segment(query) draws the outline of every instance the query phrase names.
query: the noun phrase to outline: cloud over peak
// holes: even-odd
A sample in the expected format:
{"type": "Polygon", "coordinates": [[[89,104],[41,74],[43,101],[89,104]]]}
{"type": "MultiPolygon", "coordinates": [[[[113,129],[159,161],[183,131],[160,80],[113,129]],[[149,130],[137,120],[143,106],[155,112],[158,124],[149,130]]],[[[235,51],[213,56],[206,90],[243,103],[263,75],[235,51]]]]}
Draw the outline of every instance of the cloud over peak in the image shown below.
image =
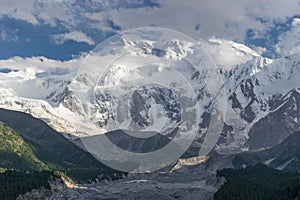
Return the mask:
{"type": "Polygon", "coordinates": [[[79,31],[75,31],[71,32],[65,33],[53,35],[54,42],[57,44],[62,44],[67,41],[70,40],[77,42],[82,42],[86,43],[90,45],[94,45],[95,43],[92,38],[88,36],[84,33],[79,31]]]}

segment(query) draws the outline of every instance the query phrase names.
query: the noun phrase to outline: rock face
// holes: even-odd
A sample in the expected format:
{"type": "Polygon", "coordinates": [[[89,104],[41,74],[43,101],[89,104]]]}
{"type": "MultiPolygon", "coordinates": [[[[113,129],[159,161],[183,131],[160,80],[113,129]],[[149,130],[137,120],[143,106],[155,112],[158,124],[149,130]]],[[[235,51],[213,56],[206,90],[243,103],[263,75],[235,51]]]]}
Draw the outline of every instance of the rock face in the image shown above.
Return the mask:
{"type": "Polygon", "coordinates": [[[173,172],[180,169],[185,166],[194,166],[199,165],[203,163],[208,160],[208,157],[204,156],[198,156],[196,157],[192,157],[185,159],[179,159],[176,164],[171,170],[170,172],[172,173],[173,172]]]}
{"type": "Polygon", "coordinates": [[[300,119],[300,112],[299,108],[300,104],[300,93],[294,90],[290,91],[285,97],[283,97],[284,101],[276,111],[272,112],[263,118],[258,121],[257,123],[252,126],[249,132],[249,138],[246,144],[250,149],[257,149],[276,146],[275,145],[280,143],[290,135],[296,131],[300,130],[300,124],[298,120],[300,119]]]}
{"type": "Polygon", "coordinates": [[[230,146],[234,149],[239,149],[243,148],[252,150],[271,147],[281,142],[288,136],[295,131],[299,130],[299,91],[300,83],[297,79],[300,71],[300,64],[298,56],[296,55],[272,61],[267,59],[259,58],[255,59],[228,72],[228,80],[227,84],[233,87],[227,86],[228,90],[228,100],[227,119],[219,143],[220,149],[230,146]]]}
{"type": "MultiPolygon", "coordinates": [[[[180,104],[176,98],[172,90],[165,88],[161,88],[153,86],[151,87],[142,86],[142,87],[134,91],[132,95],[132,100],[130,103],[130,114],[134,122],[138,124],[143,127],[149,126],[151,120],[150,116],[151,116],[151,104],[161,105],[166,112],[166,116],[170,118],[172,121],[179,122],[181,117],[180,108],[180,104]]],[[[155,112],[154,109],[152,112],[155,112]]]]}

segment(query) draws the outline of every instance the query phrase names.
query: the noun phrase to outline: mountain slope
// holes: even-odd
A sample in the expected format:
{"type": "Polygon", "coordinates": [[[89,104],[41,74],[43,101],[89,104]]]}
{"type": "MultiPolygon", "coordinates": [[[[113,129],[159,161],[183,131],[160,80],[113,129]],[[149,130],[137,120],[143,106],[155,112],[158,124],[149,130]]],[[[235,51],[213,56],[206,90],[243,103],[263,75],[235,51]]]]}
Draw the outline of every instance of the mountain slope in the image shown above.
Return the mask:
{"type": "Polygon", "coordinates": [[[298,79],[300,72],[300,65],[299,54],[286,57],[275,60],[271,60],[260,57],[246,63],[224,74],[227,79],[226,86],[228,99],[226,117],[226,126],[221,135],[222,137],[218,145],[220,152],[224,149],[223,153],[229,153],[239,152],[242,150],[253,150],[272,147],[284,140],[287,136],[296,131],[300,130],[299,122],[299,91],[300,83],[298,79]]]}
{"type": "Polygon", "coordinates": [[[295,132],[289,136],[282,142],[274,147],[266,150],[254,152],[247,152],[240,154],[235,155],[232,161],[235,167],[240,168],[238,167],[253,165],[257,163],[264,163],[272,168],[276,168],[281,170],[290,171],[296,171],[300,172],[300,132],[295,132]]]}
{"type": "Polygon", "coordinates": [[[22,195],[35,189],[44,188],[45,193],[40,196],[44,198],[52,193],[50,184],[51,182],[60,180],[63,186],[62,178],[60,177],[64,174],[54,170],[64,170],[63,167],[58,165],[63,163],[54,159],[53,155],[52,155],[39,146],[22,137],[22,136],[1,122],[0,123],[0,199],[10,200],[14,200],[20,195],[22,195]],[[41,155],[49,157],[45,160],[41,159],[41,155]]]}
{"type": "MultiPolygon", "coordinates": [[[[114,177],[114,173],[119,174],[116,171],[109,168],[102,164],[91,155],[67,139],[61,134],[49,127],[46,123],[27,114],[19,112],[0,109],[0,120],[18,132],[15,132],[3,125],[5,131],[7,129],[14,135],[3,139],[3,144],[12,144],[1,152],[4,155],[12,155],[10,162],[4,162],[1,167],[11,168],[21,170],[60,170],[65,172],[70,176],[76,179],[81,180],[93,179],[100,175],[106,175],[114,177]],[[15,158],[18,151],[18,146],[21,151],[26,154],[17,160],[15,158]],[[7,152],[6,149],[11,149],[12,152],[7,152]]],[[[3,136],[4,137],[6,133],[4,131],[3,136]]]]}
{"type": "Polygon", "coordinates": [[[21,134],[25,138],[43,147],[43,148],[59,158],[66,164],[72,166],[72,165],[77,166],[87,167],[92,166],[101,166],[99,162],[84,151],[57,132],[51,128],[43,121],[32,117],[29,114],[1,109],[0,110],[0,120],[21,134]]]}
{"type": "Polygon", "coordinates": [[[24,170],[49,170],[49,167],[36,156],[35,153],[36,150],[34,146],[29,143],[29,142],[24,140],[19,134],[7,126],[0,122],[0,139],[1,137],[0,144],[0,168],[6,168],[24,170]]]}
{"type": "Polygon", "coordinates": [[[299,121],[300,117],[300,93],[296,90],[292,90],[286,95],[282,97],[277,99],[276,103],[281,106],[263,118],[253,125],[249,131],[249,139],[245,145],[251,149],[258,149],[263,148],[272,147],[281,142],[288,137],[288,136],[296,131],[300,130],[300,125],[299,121]]]}

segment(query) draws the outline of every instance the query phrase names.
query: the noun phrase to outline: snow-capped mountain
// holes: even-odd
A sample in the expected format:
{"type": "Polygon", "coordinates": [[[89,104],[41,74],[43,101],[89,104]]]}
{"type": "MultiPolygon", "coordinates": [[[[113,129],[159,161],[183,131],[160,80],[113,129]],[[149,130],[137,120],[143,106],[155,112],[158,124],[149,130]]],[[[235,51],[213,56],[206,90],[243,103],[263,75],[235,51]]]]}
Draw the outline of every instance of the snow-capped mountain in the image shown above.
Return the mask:
{"type": "MultiPolygon", "coordinates": [[[[227,81],[228,105],[226,123],[230,127],[226,126],[227,137],[226,141],[222,140],[224,144],[233,141],[242,143],[237,143],[238,149],[244,141],[248,141],[245,147],[253,149],[264,148],[272,146],[282,141],[291,133],[299,129],[299,112],[298,107],[299,101],[298,97],[300,83],[298,79],[300,71],[300,63],[298,55],[292,55],[280,59],[274,60],[258,57],[246,63],[241,65],[234,69],[226,72],[224,76],[228,77],[227,81]],[[294,125],[285,129],[281,132],[275,128],[279,118],[287,114],[289,113],[288,117],[293,116],[294,125]],[[256,144],[253,144],[252,138],[261,134],[266,135],[270,135],[267,140],[264,139],[255,141],[256,144]],[[268,118],[274,114],[277,120],[273,119],[266,122],[266,118],[268,118]],[[266,131],[263,127],[268,127],[272,129],[266,131]],[[264,119],[264,123],[260,122],[264,119]],[[283,107],[286,110],[282,111],[283,107]],[[257,127],[260,123],[260,128],[257,127]]],[[[284,124],[286,122],[280,122],[284,124]]]]}
{"type": "MultiPolygon", "coordinates": [[[[216,83],[218,89],[224,88],[226,92],[224,106],[226,106],[225,124],[217,145],[218,151],[223,153],[234,152],[244,150],[270,147],[282,141],[292,132],[298,129],[300,124],[299,103],[299,90],[300,62],[299,55],[293,55],[275,60],[262,57],[246,46],[230,41],[214,39],[199,42],[213,61],[217,68],[211,69],[204,68],[197,71],[187,60],[192,57],[192,61],[205,62],[204,57],[193,57],[196,48],[188,41],[168,40],[157,42],[149,40],[142,40],[135,42],[125,38],[120,42],[115,44],[100,55],[91,53],[88,59],[79,58],[65,62],[52,61],[46,58],[12,58],[0,62],[0,107],[7,109],[25,112],[43,120],[58,131],[72,138],[102,133],[116,129],[108,120],[113,119],[119,123],[117,127],[127,129],[134,127],[166,133],[173,127],[181,127],[189,121],[179,121],[186,114],[196,114],[195,105],[200,104],[199,122],[201,130],[197,136],[201,142],[208,128],[211,117],[211,97],[205,81],[212,78],[208,70],[214,70],[217,75],[222,77],[223,83],[216,83]],[[287,128],[284,133],[273,133],[271,129],[264,133],[259,132],[257,128],[263,120],[271,119],[275,121],[278,112],[287,117],[284,122],[287,128]],[[122,54],[125,49],[130,56],[120,58],[112,65],[106,68],[112,58],[122,54]],[[139,56],[141,60],[134,60],[135,67],[142,63],[145,67],[130,68],[134,56],[139,56]],[[175,72],[160,62],[162,58],[167,64],[172,66],[175,72]],[[268,142],[263,142],[259,139],[268,134],[268,142]],[[128,98],[131,103],[127,104],[121,101],[128,98]],[[161,84],[146,84],[154,81],[161,84]],[[98,66],[100,58],[103,66],[98,66]],[[90,69],[94,73],[87,73],[90,69]],[[183,106],[182,102],[188,103],[183,106]],[[186,113],[182,112],[183,107],[186,113]],[[150,77],[149,81],[144,81],[150,77]],[[117,115],[111,112],[115,111],[117,115]]],[[[270,122],[269,126],[275,125],[270,122]]]]}

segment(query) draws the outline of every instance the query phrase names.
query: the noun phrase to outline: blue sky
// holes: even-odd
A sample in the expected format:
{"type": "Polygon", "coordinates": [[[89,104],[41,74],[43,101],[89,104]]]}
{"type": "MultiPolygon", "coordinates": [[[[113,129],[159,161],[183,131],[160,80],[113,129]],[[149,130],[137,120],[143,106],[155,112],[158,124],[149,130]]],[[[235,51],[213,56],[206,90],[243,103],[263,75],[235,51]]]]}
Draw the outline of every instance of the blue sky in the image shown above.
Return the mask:
{"type": "Polygon", "coordinates": [[[27,57],[42,56],[58,60],[68,60],[92,49],[103,40],[120,31],[143,26],[158,26],[173,29],[184,33],[196,39],[207,39],[211,37],[223,38],[229,40],[233,40],[248,45],[265,56],[273,58],[282,56],[297,49],[300,43],[299,32],[300,26],[298,22],[300,14],[300,6],[299,1],[291,0],[286,0],[283,7],[281,0],[268,0],[262,1],[256,0],[252,2],[230,0],[226,1],[210,0],[196,1],[188,0],[184,1],[174,0],[115,0],[111,1],[97,0],[55,0],[51,1],[41,0],[2,0],[0,10],[0,60],[15,56],[27,57]]]}
{"type": "MultiPolygon", "coordinates": [[[[287,17],[285,21],[279,22],[275,21],[272,25],[273,26],[269,27],[264,33],[260,34],[255,32],[257,31],[253,29],[248,29],[246,32],[246,36],[244,41],[241,41],[248,46],[255,48],[256,47],[261,47],[266,49],[266,51],[262,54],[265,56],[270,58],[274,58],[282,56],[279,52],[276,51],[276,46],[280,41],[280,37],[284,35],[285,33],[290,32],[293,27],[293,25],[292,24],[295,18],[299,18],[299,14],[291,17],[287,17]]],[[[262,21],[263,24],[266,21],[262,21]]]]}
{"type": "Polygon", "coordinates": [[[104,33],[100,30],[89,30],[88,33],[95,42],[95,44],[89,44],[85,42],[80,42],[72,40],[67,40],[62,43],[55,42],[53,36],[58,34],[62,34],[69,31],[65,27],[61,26],[53,27],[47,24],[40,24],[34,25],[23,20],[19,20],[7,17],[5,17],[0,20],[0,28],[6,31],[7,38],[0,38],[0,59],[6,59],[15,56],[27,57],[36,56],[44,56],[52,59],[65,60],[72,59],[72,57],[80,55],[81,52],[85,52],[89,51],[94,48],[96,44],[102,41],[109,36],[114,34],[114,31],[109,31],[104,33]]]}

